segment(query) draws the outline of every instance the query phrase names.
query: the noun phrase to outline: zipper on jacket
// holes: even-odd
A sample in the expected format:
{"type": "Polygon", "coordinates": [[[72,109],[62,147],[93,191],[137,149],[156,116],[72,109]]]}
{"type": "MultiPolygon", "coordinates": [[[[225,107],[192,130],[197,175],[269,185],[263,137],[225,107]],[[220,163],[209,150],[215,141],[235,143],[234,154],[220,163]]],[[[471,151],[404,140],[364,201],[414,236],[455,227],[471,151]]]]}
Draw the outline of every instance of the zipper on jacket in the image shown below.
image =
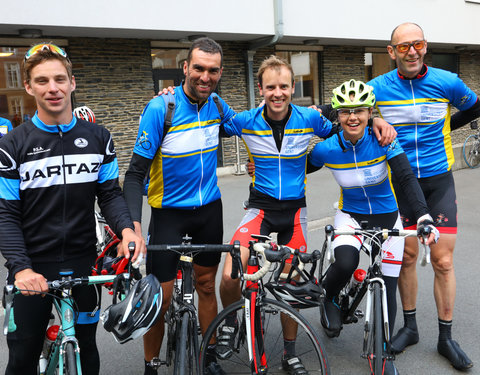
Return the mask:
{"type": "MultiPolygon", "coordinates": [[[[367,200],[369,208],[369,213],[372,214],[372,209],[370,200],[362,183],[361,185],[360,185],[367,200]]],[[[357,163],[356,154],[356,150],[355,145],[352,145],[353,147],[354,160],[357,174],[358,177],[360,174],[360,172],[357,163]]]]}
{"type": "MultiPolygon", "coordinates": [[[[415,152],[416,156],[417,172],[417,178],[420,178],[420,167],[419,162],[418,143],[418,122],[416,118],[415,121],[415,152]]],[[[416,105],[415,95],[414,93],[413,84],[413,80],[409,80],[411,88],[412,97],[414,108],[415,109],[416,105]]],[[[415,114],[415,110],[414,109],[414,111],[415,114]]]]}
{"type": "Polygon", "coordinates": [[[63,138],[63,133],[59,126],[57,126],[60,139],[62,156],[62,160],[63,186],[63,207],[62,211],[63,235],[61,253],[61,261],[63,262],[65,259],[65,253],[66,233],[66,216],[67,194],[66,195],[67,188],[66,176],[65,165],[65,158],[63,138]]]}
{"type": "MultiPolygon", "coordinates": [[[[281,164],[281,150],[283,147],[283,141],[285,137],[285,132],[289,119],[285,125],[283,137],[281,137],[281,144],[280,149],[278,152],[278,182],[279,190],[278,194],[279,194],[278,200],[282,200],[282,178],[281,169],[282,171],[281,164]]],[[[274,130],[273,129],[267,121],[266,121],[264,117],[263,119],[265,123],[270,129],[272,133],[272,139],[275,145],[275,149],[277,147],[275,143],[275,139],[273,135],[274,130]]]]}
{"type": "MultiPolygon", "coordinates": [[[[204,174],[203,152],[203,148],[201,148],[200,151],[201,175],[199,187],[199,197],[200,201],[199,206],[202,206],[203,204],[202,190],[202,186],[204,174]]],[[[202,128],[200,120],[200,116],[198,104],[195,104],[197,111],[198,125],[200,129],[202,136],[204,136],[203,131],[202,133],[202,128]]]]}

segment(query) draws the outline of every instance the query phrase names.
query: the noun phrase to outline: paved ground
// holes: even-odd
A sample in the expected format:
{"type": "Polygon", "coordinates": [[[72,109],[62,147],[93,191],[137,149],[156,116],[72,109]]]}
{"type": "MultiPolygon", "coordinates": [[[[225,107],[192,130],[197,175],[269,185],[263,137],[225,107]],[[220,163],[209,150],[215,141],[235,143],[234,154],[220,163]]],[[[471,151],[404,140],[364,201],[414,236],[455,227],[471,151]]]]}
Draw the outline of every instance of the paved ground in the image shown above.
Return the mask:
{"type": "MultiPolygon", "coordinates": [[[[456,181],[459,210],[459,232],[455,256],[455,263],[457,279],[457,295],[454,326],[454,336],[476,364],[469,374],[480,374],[480,346],[477,339],[478,331],[476,316],[480,308],[477,277],[479,264],[478,229],[480,201],[477,184],[480,180],[480,169],[475,170],[466,169],[454,172],[456,181]]],[[[397,366],[402,374],[457,374],[447,362],[436,353],[437,325],[435,306],[432,293],[433,277],[431,267],[423,268],[419,267],[419,286],[418,319],[421,338],[420,343],[397,357],[397,366]]],[[[333,374],[343,375],[360,374],[368,374],[367,363],[360,357],[362,337],[362,324],[356,324],[345,327],[339,338],[330,340],[323,334],[319,322],[317,309],[304,310],[305,315],[320,332],[328,355],[333,374]]],[[[327,170],[322,170],[309,176],[307,195],[309,211],[309,248],[313,249],[321,246],[323,239],[323,227],[334,213],[333,204],[338,198],[338,188],[327,170]]],[[[117,344],[109,334],[99,327],[98,338],[102,361],[102,374],[143,374],[142,347],[141,340],[121,345],[117,344]]],[[[243,215],[242,201],[247,198],[249,180],[247,176],[226,176],[219,179],[219,184],[223,194],[225,227],[224,240],[229,240],[243,215]]],[[[7,357],[5,337],[0,336],[0,372],[5,368],[7,357]]],[[[401,311],[399,307],[397,326],[402,324],[401,311]]],[[[0,271],[0,279],[6,278],[3,266],[0,271]]],[[[108,296],[104,297],[104,306],[107,306],[108,296]]]]}

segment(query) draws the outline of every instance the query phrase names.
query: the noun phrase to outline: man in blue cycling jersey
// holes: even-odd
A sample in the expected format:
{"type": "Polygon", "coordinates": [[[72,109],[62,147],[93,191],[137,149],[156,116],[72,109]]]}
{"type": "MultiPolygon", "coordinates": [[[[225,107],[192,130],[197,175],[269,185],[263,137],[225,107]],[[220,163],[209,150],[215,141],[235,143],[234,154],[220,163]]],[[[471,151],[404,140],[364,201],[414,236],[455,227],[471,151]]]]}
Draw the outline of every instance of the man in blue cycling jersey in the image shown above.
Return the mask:
{"type": "Polygon", "coordinates": [[[0,138],[12,130],[12,126],[11,122],[7,119],[0,117],[0,138]]]}
{"type": "MultiPolygon", "coordinates": [[[[130,165],[125,177],[124,191],[137,232],[141,233],[141,219],[144,176],[150,171],[150,179],[148,189],[148,201],[152,209],[152,221],[150,225],[150,244],[179,244],[187,233],[195,244],[221,244],[223,240],[223,227],[222,204],[216,176],[218,143],[221,125],[236,113],[220,98],[216,96],[223,111],[223,118],[219,113],[214,92],[222,75],[223,53],[220,45],[210,38],[200,38],[193,42],[184,65],[185,81],[175,89],[175,111],[170,128],[165,131],[166,104],[162,97],[157,97],[149,102],[143,113],[130,165]]],[[[156,360],[151,361],[159,355],[164,333],[164,315],[170,304],[179,255],[172,252],[150,253],[147,258],[147,273],[153,273],[162,284],[164,296],[160,320],[144,337],[145,374],[156,374],[156,360]]],[[[203,334],[217,313],[217,302],[215,292],[215,277],[221,254],[205,252],[194,257],[194,265],[200,326],[203,334]]],[[[222,374],[221,370],[215,361],[213,347],[208,347],[209,372],[222,374]]]]}
{"type": "MultiPolygon", "coordinates": [[[[7,335],[9,354],[6,375],[37,375],[37,367],[52,309],[52,297],[37,294],[48,291],[47,280],[58,279],[60,270],[71,269],[74,277],[89,276],[96,259],[96,237],[94,211],[95,197],[110,227],[124,240],[119,250],[128,257],[128,242],[136,242],[135,261],[140,251],[146,251],[143,239],[135,234],[134,227],[118,183],[118,165],[114,146],[110,133],[102,127],[92,127],[88,122],[74,118],[71,107],[71,94],[75,88],[75,79],[72,73],[72,64],[63,49],[51,44],[39,44],[29,49],[24,58],[24,85],[27,93],[35,98],[37,110],[32,119],[20,125],[0,139],[0,249],[7,262],[9,284],[14,283],[22,292],[14,298],[15,322],[18,328],[7,335]]],[[[99,374],[100,361],[95,338],[99,315],[98,291],[92,286],[73,287],[72,293],[78,313],[75,329],[80,349],[81,366],[85,374],[99,374]]]]}
{"type": "MultiPolygon", "coordinates": [[[[455,294],[455,279],[453,263],[453,254],[457,230],[457,209],[454,183],[451,167],[454,161],[450,132],[468,123],[480,115],[480,103],[476,94],[469,89],[457,75],[440,69],[428,67],[424,64],[424,57],[427,51],[427,42],[421,27],[413,23],[405,23],[396,27],[392,32],[390,44],[387,48],[390,58],[396,62],[398,68],[367,83],[373,87],[377,100],[376,107],[383,118],[394,126],[398,133],[398,141],[406,153],[413,171],[421,186],[435,225],[441,234],[439,242],[431,246],[431,261],[435,273],[434,292],[438,315],[439,333],[437,348],[438,352],[449,360],[456,369],[464,370],[473,366],[472,362],[460,347],[458,343],[451,338],[451,331],[455,294]],[[460,111],[450,116],[452,104],[460,111]]],[[[405,324],[392,339],[393,351],[400,352],[419,341],[416,319],[416,299],[418,287],[416,271],[416,262],[418,254],[418,245],[417,240],[409,237],[406,241],[405,251],[399,281],[399,289],[402,301],[405,324]]],[[[404,227],[409,230],[416,227],[414,213],[394,176],[393,181],[404,227]]]]}

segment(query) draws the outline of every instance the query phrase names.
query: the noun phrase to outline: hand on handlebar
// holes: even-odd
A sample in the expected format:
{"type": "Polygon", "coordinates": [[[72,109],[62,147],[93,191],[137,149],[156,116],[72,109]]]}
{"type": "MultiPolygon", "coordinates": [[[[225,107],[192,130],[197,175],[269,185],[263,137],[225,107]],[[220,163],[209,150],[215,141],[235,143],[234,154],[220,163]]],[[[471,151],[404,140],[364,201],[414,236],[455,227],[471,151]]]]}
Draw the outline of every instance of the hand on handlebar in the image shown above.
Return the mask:
{"type": "Polygon", "coordinates": [[[433,224],[433,220],[431,216],[427,214],[421,217],[417,221],[417,234],[422,244],[424,244],[428,246],[433,243],[437,243],[440,235],[438,230],[433,224]]]}
{"type": "Polygon", "coordinates": [[[136,262],[142,252],[144,259],[146,255],[146,247],[144,239],[133,231],[133,230],[129,228],[125,228],[122,232],[122,240],[119,247],[119,255],[124,255],[126,259],[130,259],[130,244],[132,241],[135,245],[134,249],[135,249],[132,259],[131,258],[132,264],[136,262]]]}
{"type": "Polygon", "coordinates": [[[22,290],[21,293],[26,296],[30,296],[43,293],[41,292],[48,292],[49,288],[47,284],[47,281],[44,276],[34,271],[30,268],[15,273],[15,283],[14,283],[17,288],[22,290]]]}

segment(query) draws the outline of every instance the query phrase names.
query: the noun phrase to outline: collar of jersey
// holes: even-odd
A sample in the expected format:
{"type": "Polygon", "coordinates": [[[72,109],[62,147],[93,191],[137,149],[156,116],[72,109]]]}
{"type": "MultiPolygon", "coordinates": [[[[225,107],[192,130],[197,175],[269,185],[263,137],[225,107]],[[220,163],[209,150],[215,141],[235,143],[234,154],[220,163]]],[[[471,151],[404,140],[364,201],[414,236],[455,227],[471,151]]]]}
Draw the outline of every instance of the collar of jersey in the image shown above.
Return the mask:
{"type": "Polygon", "coordinates": [[[368,130],[368,127],[366,127],[364,131],[364,132],[363,136],[359,139],[355,145],[354,145],[349,141],[344,138],[344,133],[343,129],[340,133],[341,137],[341,139],[345,147],[351,148],[360,146],[364,141],[365,137],[366,138],[368,130]]]}
{"type": "Polygon", "coordinates": [[[424,64],[420,72],[416,77],[412,78],[408,78],[402,75],[397,68],[397,73],[400,79],[408,81],[409,80],[419,79],[425,77],[428,71],[428,66],[425,64],[424,64]]]}
{"type": "Polygon", "coordinates": [[[36,127],[47,132],[54,133],[59,133],[57,132],[61,131],[64,133],[72,129],[75,125],[77,121],[76,117],[72,115],[72,120],[69,124],[49,125],[46,124],[39,119],[38,114],[38,110],[33,117],[32,121],[36,127]]]}

